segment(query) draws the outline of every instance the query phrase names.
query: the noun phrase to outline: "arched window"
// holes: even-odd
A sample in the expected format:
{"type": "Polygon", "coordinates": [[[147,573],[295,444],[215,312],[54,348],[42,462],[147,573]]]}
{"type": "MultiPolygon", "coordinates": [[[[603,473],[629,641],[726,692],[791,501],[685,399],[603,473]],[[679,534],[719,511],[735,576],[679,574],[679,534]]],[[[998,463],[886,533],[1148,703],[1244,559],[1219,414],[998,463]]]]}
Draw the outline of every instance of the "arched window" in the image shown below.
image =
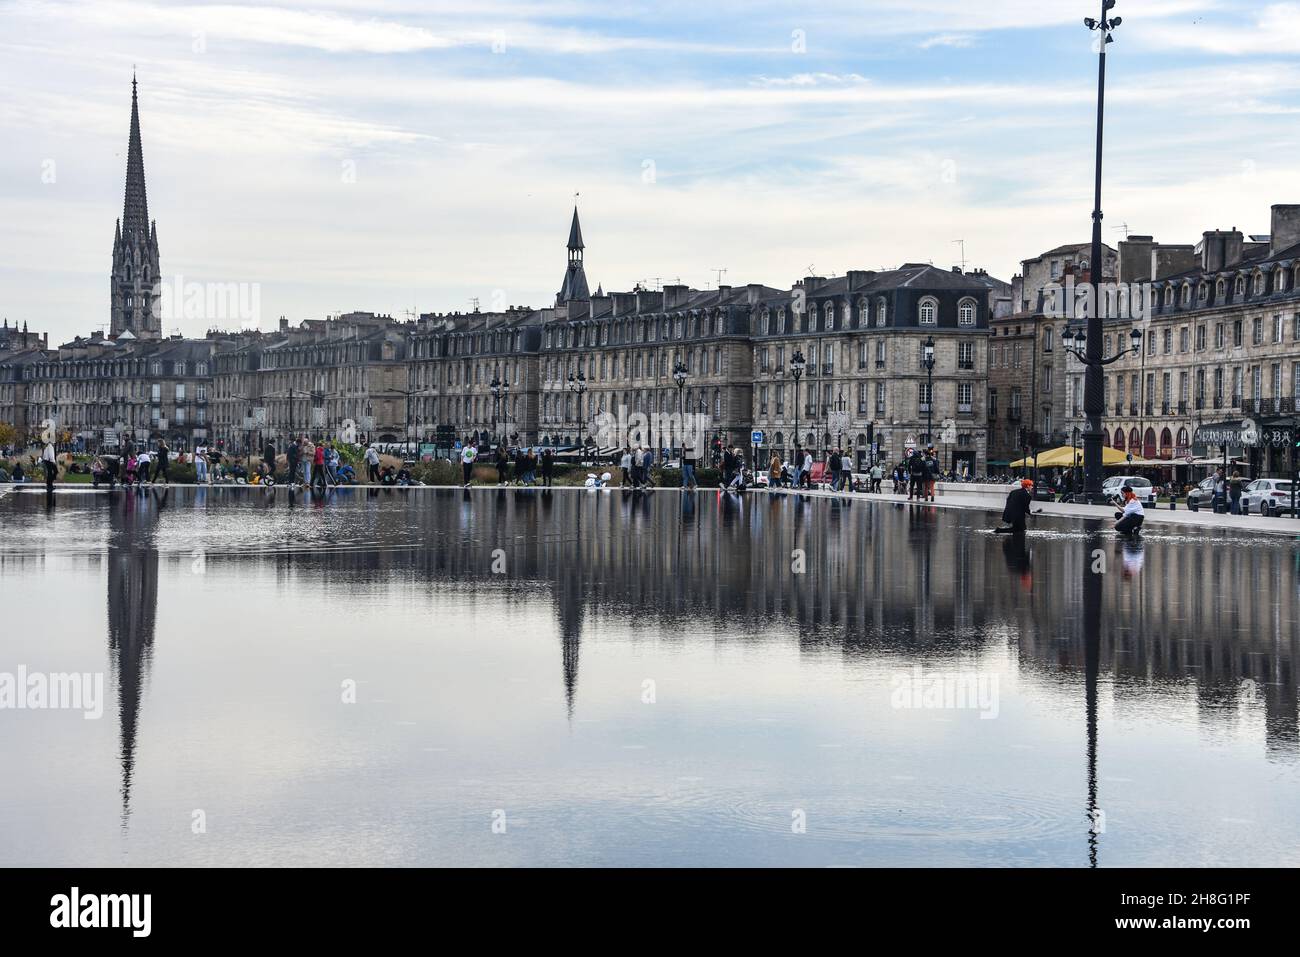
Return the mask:
{"type": "Polygon", "coordinates": [[[1125,442],[1125,436],[1123,430],[1117,427],[1114,434],[1114,438],[1113,447],[1120,451],[1124,451],[1126,447],[1125,442]]]}
{"type": "Polygon", "coordinates": [[[876,303],[876,325],[883,328],[887,323],[887,303],[885,298],[879,297],[876,303]]]}
{"type": "Polygon", "coordinates": [[[1275,269],[1274,276],[1274,285],[1273,292],[1277,293],[1285,290],[1286,284],[1286,278],[1285,271],[1280,265],[1275,269]]]}
{"type": "Polygon", "coordinates": [[[1245,296],[1245,280],[1244,276],[1238,276],[1235,281],[1234,286],[1234,296],[1238,298],[1245,296]]]}
{"type": "Polygon", "coordinates": [[[833,330],[837,328],[837,322],[838,314],[833,302],[828,302],[823,305],[824,322],[823,324],[825,329],[833,330]]]}
{"type": "Polygon", "coordinates": [[[977,305],[974,299],[968,297],[961,300],[958,307],[959,326],[974,326],[976,321],[976,311],[977,305]]]}
{"type": "Polygon", "coordinates": [[[870,309],[868,300],[864,299],[859,302],[858,317],[858,328],[864,328],[868,326],[870,322],[870,309]]]}
{"type": "Polygon", "coordinates": [[[1220,279],[1216,281],[1215,290],[1215,298],[1216,302],[1221,302],[1224,300],[1226,292],[1226,285],[1225,280],[1220,279]]]}
{"type": "Polygon", "coordinates": [[[1185,453],[1189,449],[1190,443],[1190,437],[1187,428],[1180,428],[1177,438],[1177,445],[1175,451],[1185,453]]]}
{"type": "Polygon", "coordinates": [[[1166,427],[1162,430],[1160,440],[1160,454],[1162,458],[1171,458],[1173,454],[1173,435],[1170,429],[1166,427]]]}
{"type": "Polygon", "coordinates": [[[919,323],[923,325],[935,325],[937,321],[938,304],[937,300],[932,297],[925,297],[920,301],[919,308],[919,323]]]}
{"type": "Polygon", "coordinates": [[[1265,277],[1263,271],[1257,271],[1254,276],[1253,295],[1263,295],[1265,288],[1265,277]]]}
{"type": "Polygon", "coordinates": [[[1156,434],[1153,428],[1148,428],[1143,437],[1143,457],[1148,458],[1155,458],[1157,454],[1156,439],[1156,434]]]}
{"type": "Polygon", "coordinates": [[[1185,307],[1190,305],[1192,292],[1190,283],[1184,283],[1181,292],[1181,301],[1183,306],[1185,307]]]}
{"type": "Polygon", "coordinates": [[[1174,293],[1172,287],[1166,287],[1164,295],[1164,305],[1168,307],[1172,306],[1174,301],[1174,293]]]}

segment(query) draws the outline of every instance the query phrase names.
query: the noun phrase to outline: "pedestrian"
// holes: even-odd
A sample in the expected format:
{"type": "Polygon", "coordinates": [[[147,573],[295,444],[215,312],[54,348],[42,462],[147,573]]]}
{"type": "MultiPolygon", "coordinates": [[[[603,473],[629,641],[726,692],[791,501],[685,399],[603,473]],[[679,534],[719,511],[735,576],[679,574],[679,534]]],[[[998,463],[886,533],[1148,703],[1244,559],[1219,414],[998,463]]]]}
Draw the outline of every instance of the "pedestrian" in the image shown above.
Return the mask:
{"type": "Polygon", "coordinates": [[[496,452],[495,465],[498,475],[498,485],[508,484],[509,480],[509,458],[505,449],[502,445],[498,445],[496,452]]]}
{"type": "Polygon", "coordinates": [[[620,471],[620,489],[633,485],[632,464],[632,455],[630,447],[624,447],[621,454],[619,463],[620,471]]]}
{"type": "Polygon", "coordinates": [[[328,440],[325,455],[325,466],[326,476],[330,485],[335,486],[339,485],[338,476],[338,470],[340,462],[340,457],[333,440],[328,440]]]}
{"type": "Polygon", "coordinates": [[[783,464],[779,455],[774,451],[769,462],[768,479],[768,483],[769,491],[773,490],[779,486],[782,480],[783,464]]]}
{"type": "Polygon", "coordinates": [[[994,529],[996,533],[1022,535],[1025,531],[1027,518],[1031,513],[1033,498],[1032,492],[1033,482],[1029,479],[1023,479],[1007,496],[1002,517],[1005,526],[994,529]]]}
{"type": "Polygon", "coordinates": [[[1243,483],[1239,472],[1235,471],[1228,485],[1228,492],[1230,500],[1230,512],[1234,515],[1241,515],[1241,500],[1243,488],[1243,483]]]}
{"type": "Polygon", "coordinates": [[[478,453],[474,445],[467,443],[462,450],[461,455],[463,474],[464,487],[468,488],[472,482],[472,471],[478,453]]]}
{"type": "MultiPolygon", "coordinates": [[[[276,462],[276,450],[273,442],[268,437],[263,450],[263,463],[265,476],[274,479],[276,462]]],[[[323,447],[322,449],[322,462],[323,460],[323,447]]]]}
{"type": "Polygon", "coordinates": [[[299,464],[301,450],[300,439],[291,438],[286,449],[286,462],[288,475],[287,480],[290,486],[296,485],[298,476],[299,464]]]}
{"type": "Polygon", "coordinates": [[[218,447],[214,447],[209,450],[209,461],[208,480],[210,485],[214,481],[221,481],[223,477],[222,462],[222,450],[218,447]]]}
{"type": "Polygon", "coordinates": [[[925,497],[925,484],[928,477],[928,468],[924,458],[919,450],[914,449],[908,461],[907,472],[909,481],[908,494],[908,501],[917,500],[923,501],[925,497]]]}
{"type": "Polygon", "coordinates": [[[379,469],[380,460],[378,452],[373,446],[369,446],[365,453],[364,459],[367,466],[368,480],[369,484],[377,484],[380,478],[379,469]]]}
{"type": "Polygon", "coordinates": [[[325,447],[323,443],[315,446],[312,460],[311,485],[314,492],[318,485],[322,495],[327,490],[327,481],[325,465],[325,447]]]}
{"type": "Polygon", "coordinates": [[[554,454],[552,448],[548,447],[544,449],[541,458],[541,463],[544,487],[550,488],[552,484],[554,464],[554,454]]]}
{"type": "Polygon", "coordinates": [[[792,486],[797,489],[801,486],[802,470],[804,458],[802,447],[796,446],[793,462],[792,471],[792,486]]]}
{"type": "Polygon", "coordinates": [[[926,491],[929,502],[934,502],[937,481],[941,473],[941,467],[933,447],[927,450],[926,460],[926,491]]]}
{"type": "Polygon", "coordinates": [[[44,470],[47,492],[52,494],[55,480],[58,470],[56,453],[52,442],[47,441],[41,455],[41,463],[44,470]]]}
{"type": "Polygon", "coordinates": [[[837,449],[835,452],[828,452],[826,456],[827,463],[830,476],[830,487],[833,492],[838,492],[840,487],[841,477],[841,457],[837,449]]]}
{"type": "Polygon", "coordinates": [[[139,485],[151,484],[151,456],[147,448],[141,450],[136,459],[136,472],[139,485]]]}
{"type": "Polygon", "coordinates": [[[881,492],[883,477],[883,470],[879,463],[875,463],[870,470],[871,492],[878,494],[881,492]]]}
{"type": "Polygon", "coordinates": [[[683,490],[694,490],[698,488],[698,484],[696,478],[695,461],[694,457],[695,453],[694,449],[689,450],[683,447],[682,454],[682,481],[681,485],[683,490]]]}
{"type": "Polygon", "coordinates": [[[194,460],[196,480],[196,484],[207,484],[208,478],[207,447],[199,443],[194,450],[194,460]]]}
{"type": "Polygon", "coordinates": [[[153,481],[157,482],[160,475],[164,484],[169,484],[169,463],[170,451],[164,439],[160,440],[154,463],[153,481]]]}
{"type": "Polygon", "coordinates": [[[841,473],[848,491],[851,493],[855,491],[854,472],[854,464],[852,458],[848,453],[841,452],[841,473]]]}
{"type": "Polygon", "coordinates": [[[805,449],[803,453],[803,457],[801,465],[801,476],[803,485],[806,489],[811,490],[811,475],[813,464],[813,458],[810,450],[805,449]]]}

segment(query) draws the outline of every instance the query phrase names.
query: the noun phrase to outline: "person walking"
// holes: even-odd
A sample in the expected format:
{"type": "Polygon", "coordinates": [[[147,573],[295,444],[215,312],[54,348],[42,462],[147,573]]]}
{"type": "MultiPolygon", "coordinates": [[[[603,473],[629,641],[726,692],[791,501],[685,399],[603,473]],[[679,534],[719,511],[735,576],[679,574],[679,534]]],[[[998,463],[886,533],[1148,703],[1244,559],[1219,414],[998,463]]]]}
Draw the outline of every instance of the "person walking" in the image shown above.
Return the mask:
{"type": "Polygon", "coordinates": [[[826,454],[827,465],[830,478],[830,487],[833,492],[839,492],[841,477],[841,459],[838,450],[832,452],[828,451],[826,454]]]}
{"type": "Polygon", "coordinates": [[[464,487],[469,488],[472,482],[472,472],[475,461],[477,458],[477,449],[474,445],[467,443],[462,450],[461,456],[463,475],[464,487]]]}
{"type": "Polygon", "coordinates": [[[541,464],[544,487],[548,488],[552,485],[554,462],[554,454],[552,448],[548,447],[544,449],[541,458],[541,464]]]}
{"type": "Polygon", "coordinates": [[[326,477],[330,485],[335,487],[339,484],[338,477],[338,470],[340,463],[340,457],[337,449],[334,444],[333,440],[329,440],[326,445],[325,460],[325,467],[326,477]]]}
{"type": "Polygon", "coordinates": [[[774,451],[769,461],[768,472],[768,486],[770,492],[781,486],[783,466],[780,456],[774,451]]]}
{"type": "Polygon", "coordinates": [[[207,484],[207,475],[208,471],[207,458],[207,449],[205,445],[200,444],[195,447],[194,454],[194,460],[196,480],[196,484],[207,484]]]}
{"type": "Polygon", "coordinates": [[[625,488],[634,484],[632,472],[632,454],[630,448],[624,447],[621,454],[619,463],[620,473],[620,488],[625,488]]]}
{"type": "Polygon", "coordinates": [[[220,481],[222,477],[222,452],[220,448],[214,446],[209,451],[208,483],[211,484],[215,481],[220,481]]]}
{"type": "Polygon", "coordinates": [[[855,491],[854,470],[854,464],[852,458],[848,453],[841,451],[841,472],[846,490],[851,493],[855,491]]]}
{"type": "Polygon", "coordinates": [[[313,453],[311,477],[311,485],[314,492],[318,485],[323,495],[327,489],[327,481],[325,465],[325,447],[323,443],[315,446],[313,453]]]}
{"type": "Polygon", "coordinates": [[[288,474],[287,481],[291,487],[297,484],[300,456],[301,452],[300,439],[291,439],[286,449],[286,462],[288,474]]]}
{"type": "Polygon", "coordinates": [[[928,469],[924,458],[918,449],[913,451],[908,461],[907,472],[909,480],[908,501],[916,500],[923,501],[925,497],[925,485],[928,475],[928,469]]]}
{"type": "Polygon", "coordinates": [[[653,486],[653,478],[652,474],[654,459],[654,455],[650,448],[643,449],[641,465],[642,477],[644,486],[648,488],[653,486]]]}
{"type": "Polygon", "coordinates": [[[495,465],[498,475],[498,485],[509,484],[509,458],[505,449],[502,445],[498,445],[495,458],[495,465]]]}
{"type": "Polygon", "coordinates": [[[797,489],[801,486],[802,470],[804,458],[802,447],[796,446],[793,460],[792,461],[792,487],[797,489]]]}
{"type": "Polygon", "coordinates": [[[937,481],[941,473],[941,467],[933,447],[927,450],[925,461],[926,468],[925,483],[926,496],[930,502],[934,502],[937,481]]]}
{"type": "Polygon", "coordinates": [[[683,447],[682,454],[682,481],[681,486],[683,490],[694,490],[698,488],[695,466],[694,450],[683,447]]]}
{"type": "Polygon", "coordinates": [[[372,446],[367,448],[364,456],[364,460],[367,466],[368,484],[378,484],[380,477],[380,461],[378,451],[372,446]]]}
{"type": "Polygon", "coordinates": [[[160,476],[165,484],[169,484],[169,465],[170,451],[164,439],[160,440],[154,463],[153,481],[157,482],[160,476]]]}
{"type": "MultiPolygon", "coordinates": [[[[276,460],[276,450],[273,442],[268,438],[265,444],[262,455],[264,471],[265,475],[263,481],[267,478],[274,480],[276,460]]],[[[323,450],[322,452],[322,461],[323,459],[323,450]]]]}
{"type": "Polygon", "coordinates": [[[882,488],[883,474],[883,470],[879,463],[875,463],[870,470],[871,491],[876,494],[880,493],[882,488]]]}

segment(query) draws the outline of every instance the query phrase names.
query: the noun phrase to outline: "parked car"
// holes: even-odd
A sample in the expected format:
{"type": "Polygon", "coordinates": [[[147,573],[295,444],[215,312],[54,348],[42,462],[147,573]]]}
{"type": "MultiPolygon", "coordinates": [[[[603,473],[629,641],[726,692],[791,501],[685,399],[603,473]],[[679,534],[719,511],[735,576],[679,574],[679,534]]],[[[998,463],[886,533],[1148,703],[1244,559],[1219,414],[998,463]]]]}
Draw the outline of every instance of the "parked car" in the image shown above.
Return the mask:
{"type": "Polygon", "coordinates": [[[1196,509],[1204,508],[1210,510],[1213,506],[1214,486],[1216,479],[1213,475],[1200,482],[1187,493],[1187,504],[1189,508],[1196,509]]]}
{"type": "Polygon", "coordinates": [[[1126,486],[1130,487],[1140,502],[1145,506],[1154,507],[1157,503],[1155,490],[1150,480],[1141,476],[1121,475],[1107,478],[1102,485],[1102,491],[1108,498],[1115,499],[1120,498],[1122,488],[1126,486]]]}
{"type": "Polygon", "coordinates": [[[1288,480],[1260,479],[1249,484],[1242,494],[1241,505],[1243,514],[1278,515],[1283,513],[1292,514],[1292,482],[1288,480]]]}

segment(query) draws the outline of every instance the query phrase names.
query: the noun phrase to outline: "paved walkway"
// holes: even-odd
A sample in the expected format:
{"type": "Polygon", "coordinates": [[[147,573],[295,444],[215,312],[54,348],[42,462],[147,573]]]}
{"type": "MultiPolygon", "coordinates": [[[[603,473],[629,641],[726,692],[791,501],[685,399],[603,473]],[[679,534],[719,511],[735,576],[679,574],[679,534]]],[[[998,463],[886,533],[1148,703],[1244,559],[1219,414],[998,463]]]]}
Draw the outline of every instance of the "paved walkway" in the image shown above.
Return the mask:
{"type": "MultiPolygon", "coordinates": [[[[1201,511],[1194,512],[1181,505],[1177,510],[1150,508],[1145,509],[1146,524],[1174,525],[1190,528],[1236,530],[1279,536],[1300,537],[1300,521],[1287,517],[1239,516],[1201,511]]],[[[960,508],[994,513],[990,521],[999,520],[1005,501],[1005,492],[971,491],[950,487],[941,488],[934,504],[926,503],[921,507],[960,508]]],[[[907,495],[854,493],[836,493],[828,490],[794,491],[783,488],[771,493],[765,488],[752,488],[743,493],[748,496],[799,495],[808,498],[851,498],[861,501],[907,504],[907,495]]],[[[1114,507],[1040,502],[1034,505],[1035,511],[1047,516],[1066,518],[1090,518],[1114,522],[1114,507]]],[[[171,488],[203,488],[217,492],[286,491],[286,486],[265,487],[226,483],[204,486],[171,482],[171,488]]],[[[354,485],[339,487],[347,490],[380,489],[410,493],[434,489],[463,488],[459,486],[385,486],[354,485]]],[[[56,492],[63,494],[106,494],[106,488],[96,490],[91,486],[71,483],[56,485],[56,492]]],[[[0,485],[0,499],[8,492],[44,492],[44,483],[0,485]]],[[[581,486],[552,486],[552,492],[590,493],[594,490],[581,486]]],[[[470,490],[520,489],[520,486],[500,486],[493,484],[475,484],[470,490]]],[[[649,492],[661,495],[682,493],[678,488],[651,488],[649,492]]],[[[701,488],[696,494],[718,494],[719,489],[701,488]]],[[[170,486],[159,483],[145,489],[164,489],[170,486]]],[[[620,491],[617,485],[606,487],[607,492],[620,491]]]]}

